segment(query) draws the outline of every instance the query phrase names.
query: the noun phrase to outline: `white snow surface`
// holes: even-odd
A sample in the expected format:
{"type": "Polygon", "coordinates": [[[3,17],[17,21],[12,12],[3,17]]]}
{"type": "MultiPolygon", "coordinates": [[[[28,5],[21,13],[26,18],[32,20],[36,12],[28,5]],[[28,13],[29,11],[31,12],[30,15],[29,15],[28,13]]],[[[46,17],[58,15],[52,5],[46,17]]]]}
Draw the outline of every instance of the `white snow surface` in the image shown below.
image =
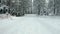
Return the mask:
{"type": "Polygon", "coordinates": [[[4,19],[0,19],[0,34],[60,34],[60,16],[56,17],[57,16],[37,16],[33,15],[33,16],[30,15],[26,16],[27,15],[20,17],[15,17],[11,16],[11,20],[10,18],[4,19]]]}

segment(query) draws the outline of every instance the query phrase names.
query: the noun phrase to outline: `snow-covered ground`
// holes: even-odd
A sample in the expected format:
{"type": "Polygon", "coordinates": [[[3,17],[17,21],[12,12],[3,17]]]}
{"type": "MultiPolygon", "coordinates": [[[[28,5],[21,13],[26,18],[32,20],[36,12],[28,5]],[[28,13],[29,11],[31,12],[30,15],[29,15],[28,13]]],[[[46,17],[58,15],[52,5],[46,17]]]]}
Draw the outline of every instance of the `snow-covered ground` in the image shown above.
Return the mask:
{"type": "Polygon", "coordinates": [[[13,16],[7,19],[0,19],[0,34],[60,34],[60,17],[55,17],[57,16],[53,17],[55,16],[45,16],[47,17],[43,16],[31,15],[26,15],[22,17],[13,17],[13,16]],[[10,18],[11,18],[11,19],[10,20],[10,18]]]}

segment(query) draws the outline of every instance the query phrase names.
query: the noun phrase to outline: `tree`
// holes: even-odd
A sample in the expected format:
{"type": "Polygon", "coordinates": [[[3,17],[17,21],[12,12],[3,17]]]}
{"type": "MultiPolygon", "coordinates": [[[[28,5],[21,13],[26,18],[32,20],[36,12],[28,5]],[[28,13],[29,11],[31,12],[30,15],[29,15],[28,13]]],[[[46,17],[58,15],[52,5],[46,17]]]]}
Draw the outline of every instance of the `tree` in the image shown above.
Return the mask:
{"type": "Polygon", "coordinates": [[[40,13],[41,16],[41,12],[43,12],[42,8],[43,10],[45,6],[45,0],[36,0],[34,1],[34,5],[36,9],[37,10],[39,11],[37,11],[39,16],[40,13]]]}

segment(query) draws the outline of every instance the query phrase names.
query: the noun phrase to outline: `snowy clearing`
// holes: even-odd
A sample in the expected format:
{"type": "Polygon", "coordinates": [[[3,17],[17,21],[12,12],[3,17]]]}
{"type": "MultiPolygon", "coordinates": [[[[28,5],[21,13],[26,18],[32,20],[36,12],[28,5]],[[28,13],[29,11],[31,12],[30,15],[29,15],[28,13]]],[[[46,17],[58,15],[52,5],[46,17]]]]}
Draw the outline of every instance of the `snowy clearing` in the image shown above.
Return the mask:
{"type": "Polygon", "coordinates": [[[5,19],[1,20],[0,18],[0,34],[60,34],[60,18],[56,17],[52,17],[48,16],[47,17],[41,16],[34,16],[36,15],[30,16],[31,15],[27,16],[26,15],[22,17],[12,17],[14,16],[10,17],[13,19],[7,18],[9,19],[5,19]]]}

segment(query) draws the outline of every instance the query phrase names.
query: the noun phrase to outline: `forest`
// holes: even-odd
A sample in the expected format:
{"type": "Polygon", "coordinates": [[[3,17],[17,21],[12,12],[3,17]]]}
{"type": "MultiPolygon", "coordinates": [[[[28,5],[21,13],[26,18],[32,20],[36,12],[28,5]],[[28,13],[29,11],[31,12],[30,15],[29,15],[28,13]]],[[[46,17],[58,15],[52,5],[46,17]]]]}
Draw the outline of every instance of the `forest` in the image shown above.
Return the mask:
{"type": "Polygon", "coordinates": [[[58,16],[60,16],[60,0],[0,0],[0,14],[4,13],[5,12],[6,13],[7,12],[12,15],[20,15],[18,16],[22,15],[27,14],[32,14],[43,15],[47,15],[47,16],[51,15],[55,16],[53,15],[58,16]],[[3,9],[1,8],[4,4],[5,5],[5,9],[3,6],[3,9]],[[7,7],[6,8],[6,6],[7,6],[7,7]],[[9,9],[6,9],[7,8],[9,9]]]}

